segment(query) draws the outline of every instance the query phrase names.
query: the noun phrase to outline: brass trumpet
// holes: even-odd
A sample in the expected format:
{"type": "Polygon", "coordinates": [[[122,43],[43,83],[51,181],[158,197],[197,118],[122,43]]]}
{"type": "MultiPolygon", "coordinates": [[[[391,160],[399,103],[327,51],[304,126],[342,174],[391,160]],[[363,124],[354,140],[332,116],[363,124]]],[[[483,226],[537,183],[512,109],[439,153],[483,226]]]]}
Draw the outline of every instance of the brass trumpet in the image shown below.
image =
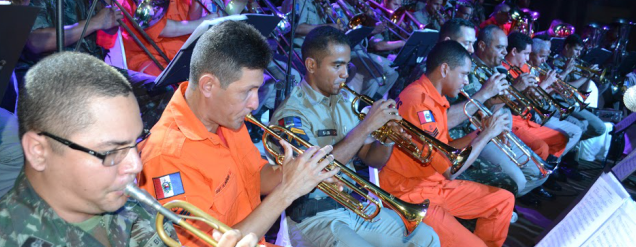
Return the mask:
{"type": "MultiPolygon", "coordinates": [[[[531,112],[533,108],[526,98],[517,90],[511,86],[505,91],[507,95],[510,95],[510,97],[503,95],[497,95],[496,98],[500,100],[508,106],[513,113],[520,116],[524,119],[526,119],[531,116],[531,112]]],[[[476,62],[471,58],[472,63],[476,65],[475,69],[472,72],[481,84],[485,84],[489,77],[493,76],[493,71],[489,68],[476,62]],[[480,69],[484,71],[485,78],[481,76],[477,73],[477,69],[480,69]]]]}
{"type": "MultiPolygon", "coordinates": [[[[553,170],[546,169],[546,162],[540,157],[526,146],[518,137],[508,131],[502,133],[505,138],[520,149],[526,158],[524,162],[519,162],[519,158],[514,152],[511,145],[507,145],[501,136],[496,137],[491,140],[498,148],[508,156],[510,160],[520,168],[525,167],[528,162],[533,161],[537,166],[543,178],[551,174],[553,170]]],[[[470,115],[467,110],[468,104],[473,104],[481,111],[484,117],[488,117],[493,116],[493,113],[480,102],[473,99],[462,89],[460,93],[468,100],[463,108],[465,114],[468,118],[472,125],[474,125],[478,130],[483,131],[484,129],[482,122],[475,117],[470,115]]]]}
{"type": "MultiPolygon", "coordinates": [[[[372,133],[373,137],[382,143],[385,143],[389,139],[395,142],[398,148],[418,161],[423,166],[430,162],[433,149],[434,148],[445,154],[451,164],[451,174],[455,174],[465,163],[472,150],[470,146],[460,150],[454,148],[449,145],[438,140],[434,137],[428,134],[413,124],[404,119],[397,121],[393,121],[406,133],[415,139],[405,139],[401,133],[395,131],[387,124],[372,133]],[[420,142],[423,146],[417,146],[420,142]],[[429,148],[424,148],[425,144],[429,148]]],[[[342,83],[340,88],[348,91],[355,96],[351,105],[353,111],[362,121],[367,115],[356,110],[356,104],[359,100],[368,105],[373,105],[374,100],[364,95],[359,94],[342,83]]]]}
{"type": "MultiPolygon", "coordinates": [[[[532,95],[532,93],[528,93],[524,94],[520,92],[512,86],[512,83],[516,79],[511,75],[510,70],[513,70],[514,66],[511,65],[506,59],[501,60],[511,68],[508,70],[506,72],[507,79],[511,84],[509,88],[514,91],[519,92],[520,96],[527,100],[527,105],[531,107],[538,115],[541,120],[543,126],[554,114],[557,110],[551,111],[549,110],[550,104],[544,102],[536,98],[541,96],[532,95]]],[[[519,69],[518,72],[520,76],[523,72],[519,69]]]]}
{"type": "MultiPolygon", "coordinates": [[[[334,176],[347,187],[364,198],[370,203],[365,206],[359,200],[346,193],[342,192],[333,184],[322,182],[316,187],[338,202],[364,219],[370,221],[378,215],[381,209],[379,201],[363,191],[365,189],[376,196],[388,207],[395,211],[399,215],[405,226],[407,236],[419,225],[425,217],[429,203],[428,199],[421,204],[414,204],[406,202],[390,194],[374,184],[362,178],[354,171],[345,165],[335,160],[324,169],[328,170],[332,170],[336,168],[340,168],[341,173],[352,179],[356,184],[353,183],[339,175],[334,176]],[[369,208],[373,205],[376,208],[369,208]],[[367,213],[371,209],[372,213],[367,213]]],[[[283,127],[274,125],[266,126],[250,114],[245,119],[263,129],[264,133],[262,139],[265,150],[274,157],[277,164],[281,165],[284,159],[284,155],[274,150],[268,141],[268,137],[272,137],[277,140],[283,140],[279,133],[283,134],[295,141],[300,145],[309,148],[311,144],[283,127]]],[[[304,151],[292,144],[293,151],[299,155],[304,151]]]]}
{"type": "Polygon", "coordinates": [[[155,223],[155,227],[160,238],[165,244],[171,247],[181,247],[182,245],[177,241],[171,238],[165,231],[163,225],[164,216],[169,220],[185,229],[208,244],[216,247],[218,243],[209,235],[198,229],[184,220],[185,219],[190,219],[202,221],[222,233],[232,230],[233,229],[224,224],[188,202],[177,200],[169,202],[162,206],[162,205],[144,191],[137,187],[134,183],[130,183],[125,188],[125,193],[136,200],[149,206],[156,210],[157,212],[155,223]],[[175,208],[181,208],[196,216],[182,216],[176,214],[171,210],[175,208]]]}
{"type": "Polygon", "coordinates": [[[590,68],[591,64],[581,59],[576,59],[576,60],[578,64],[574,65],[578,70],[573,71],[573,73],[583,77],[589,77],[589,78],[597,80],[599,83],[604,84],[610,81],[606,78],[607,69],[594,69],[590,68]]]}
{"type": "MultiPolygon", "coordinates": [[[[584,102],[586,95],[581,93],[575,88],[568,83],[567,83],[562,80],[557,78],[556,82],[550,86],[554,92],[556,92],[560,97],[569,102],[573,102],[570,104],[581,110],[585,109],[589,104],[584,102]]],[[[530,68],[537,71],[542,75],[547,75],[547,69],[545,69],[540,66],[535,66],[530,68]]],[[[586,94],[589,95],[589,93],[586,94]]]]}
{"type": "MultiPolygon", "coordinates": [[[[548,93],[538,85],[534,87],[530,87],[526,89],[525,96],[535,104],[543,109],[547,109],[551,106],[555,107],[560,114],[560,120],[562,121],[566,119],[571,113],[575,111],[575,107],[571,105],[565,106],[555,99],[548,93]]],[[[511,69],[520,75],[524,73],[519,67],[515,66],[504,60],[505,63],[509,65],[511,69]]],[[[526,65],[532,69],[533,67],[529,64],[526,65]]],[[[539,78],[536,79],[539,81],[539,78]]]]}

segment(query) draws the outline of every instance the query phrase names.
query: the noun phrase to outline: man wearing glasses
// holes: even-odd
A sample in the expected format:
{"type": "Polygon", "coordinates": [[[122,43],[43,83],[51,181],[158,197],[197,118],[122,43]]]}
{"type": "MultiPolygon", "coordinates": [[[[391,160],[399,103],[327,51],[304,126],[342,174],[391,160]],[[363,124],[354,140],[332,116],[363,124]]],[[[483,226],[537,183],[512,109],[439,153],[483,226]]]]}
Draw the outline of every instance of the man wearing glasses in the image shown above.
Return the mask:
{"type": "MultiPolygon", "coordinates": [[[[17,177],[15,185],[0,201],[0,246],[164,246],[153,225],[155,212],[124,194],[124,189],[141,170],[141,162],[136,149],[138,137],[142,134],[142,123],[139,110],[131,86],[123,76],[100,60],[89,55],[78,53],[59,53],[46,58],[27,72],[25,90],[20,91],[18,110],[20,136],[25,158],[24,167],[17,177]]],[[[163,224],[168,235],[176,239],[176,233],[171,224],[163,224]]],[[[257,239],[253,235],[253,244],[257,239]]]]}

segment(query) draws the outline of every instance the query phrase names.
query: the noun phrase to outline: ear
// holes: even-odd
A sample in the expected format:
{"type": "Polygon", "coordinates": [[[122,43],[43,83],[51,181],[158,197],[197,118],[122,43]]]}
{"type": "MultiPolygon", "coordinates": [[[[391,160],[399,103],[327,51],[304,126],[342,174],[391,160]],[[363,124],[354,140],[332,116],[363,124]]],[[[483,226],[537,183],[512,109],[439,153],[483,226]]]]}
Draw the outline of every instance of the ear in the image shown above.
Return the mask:
{"type": "Polygon", "coordinates": [[[509,53],[510,54],[513,56],[516,56],[517,51],[516,47],[513,47],[509,53]]]}
{"type": "Polygon", "coordinates": [[[207,73],[202,75],[199,79],[198,84],[198,88],[205,97],[211,97],[214,90],[220,88],[221,88],[220,80],[216,76],[212,74],[207,73]]]}
{"type": "Polygon", "coordinates": [[[446,63],[442,63],[440,66],[440,71],[442,78],[446,78],[446,77],[448,74],[450,70],[450,68],[448,64],[446,63]]]}
{"type": "Polygon", "coordinates": [[[305,65],[307,69],[307,73],[314,73],[318,65],[316,60],[313,58],[310,57],[305,60],[305,65]]]}
{"type": "Polygon", "coordinates": [[[480,50],[481,51],[483,52],[485,50],[486,46],[485,42],[482,40],[483,41],[479,41],[477,44],[477,46],[480,50]]]}
{"type": "Polygon", "coordinates": [[[452,39],[449,37],[445,37],[443,41],[447,41],[452,39]]]}
{"type": "Polygon", "coordinates": [[[22,136],[21,143],[23,149],[25,158],[28,163],[30,167],[37,171],[41,172],[45,170],[46,166],[46,157],[52,153],[49,141],[45,136],[39,135],[33,131],[29,131],[22,136]]]}

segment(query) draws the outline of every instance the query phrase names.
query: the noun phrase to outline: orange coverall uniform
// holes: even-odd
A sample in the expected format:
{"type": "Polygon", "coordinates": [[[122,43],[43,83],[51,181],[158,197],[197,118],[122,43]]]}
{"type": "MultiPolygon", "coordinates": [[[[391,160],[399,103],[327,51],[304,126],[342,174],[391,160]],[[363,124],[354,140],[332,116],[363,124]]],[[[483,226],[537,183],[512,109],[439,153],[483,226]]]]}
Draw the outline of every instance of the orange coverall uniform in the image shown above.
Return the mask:
{"type": "MultiPolygon", "coordinates": [[[[568,138],[560,132],[551,128],[542,126],[529,118],[525,119],[516,115],[512,116],[513,123],[512,128],[512,132],[516,135],[534,151],[539,156],[544,160],[546,160],[550,154],[558,157],[562,155],[568,142],[568,138]]],[[[529,73],[530,69],[526,64],[520,69],[525,73],[529,73]]],[[[514,71],[510,71],[510,75],[514,78],[516,78],[520,75],[514,71]]],[[[509,70],[509,66],[502,62],[502,66],[509,70]]]]}
{"type": "MultiPolygon", "coordinates": [[[[186,102],[184,96],[188,83],[182,83],[167,106],[160,120],[152,129],[149,138],[140,145],[141,158],[143,163],[143,169],[138,178],[139,186],[157,199],[162,204],[174,200],[187,201],[215,218],[231,227],[246,218],[260,203],[260,171],[267,161],[261,158],[260,153],[251,141],[245,126],[236,131],[220,126],[216,134],[208,131],[203,124],[193,113],[186,102]]],[[[206,246],[203,242],[179,227],[175,226],[182,244],[188,246],[206,246]]],[[[191,221],[198,228],[212,235],[213,229],[200,221],[191,221]]]]}
{"type": "MultiPolygon", "coordinates": [[[[190,0],[171,0],[166,13],[158,22],[144,30],[148,35],[166,55],[169,59],[173,59],[190,35],[184,35],[176,37],[160,37],[160,34],[166,25],[168,19],[176,21],[189,21],[190,0]]],[[[141,48],[137,44],[130,35],[125,30],[122,34],[123,41],[125,48],[126,58],[128,69],[152,75],[157,76],[162,72],[141,48]]],[[[124,17],[125,22],[135,34],[165,69],[168,64],[159,54],[133,27],[124,17]]],[[[121,0],[122,6],[132,15],[136,10],[136,4],[131,0],[121,0]]]]}
{"type": "MultiPolygon", "coordinates": [[[[459,180],[447,180],[442,174],[449,168],[450,164],[443,154],[433,150],[432,161],[427,164],[421,164],[399,149],[395,148],[387,164],[380,172],[380,186],[390,193],[406,201],[413,203],[422,203],[425,199],[430,199],[430,206],[423,222],[432,227],[438,234],[442,246],[502,246],[507,236],[514,205],[514,196],[506,190],[469,181],[459,180]],[[474,234],[459,223],[454,217],[466,219],[478,218],[477,224],[474,234]]],[[[401,116],[444,143],[448,143],[450,138],[447,123],[447,111],[450,103],[439,93],[426,76],[422,76],[419,80],[406,87],[399,97],[397,103],[398,109],[401,116]]]]}

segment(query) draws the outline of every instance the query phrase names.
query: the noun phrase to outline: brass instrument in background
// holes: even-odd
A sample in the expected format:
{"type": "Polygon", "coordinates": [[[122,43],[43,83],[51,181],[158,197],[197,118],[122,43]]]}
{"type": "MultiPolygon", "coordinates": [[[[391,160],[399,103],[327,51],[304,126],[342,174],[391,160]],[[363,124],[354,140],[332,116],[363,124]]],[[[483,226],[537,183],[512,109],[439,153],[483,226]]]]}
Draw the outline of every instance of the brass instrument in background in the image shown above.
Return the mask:
{"type": "MultiPolygon", "coordinates": [[[[549,87],[562,98],[567,101],[571,105],[576,107],[579,111],[585,109],[589,104],[584,102],[589,94],[589,92],[585,94],[579,92],[576,88],[569,84],[558,78],[556,79],[558,80],[549,87]]],[[[546,75],[549,69],[543,68],[540,66],[535,66],[530,69],[538,71],[540,75],[546,75]]]]}
{"type": "MultiPolygon", "coordinates": [[[[378,215],[381,209],[380,203],[375,199],[364,191],[365,190],[374,195],[382,201],[386,207],[390,208],[398,214],[405,226],[407,236],[421,223],[425,216],[429,205],[429,200],[425,200],[422,204],[414,204],[406,202],[390,194],[374,184],[357,175],[355,171],[335,160],[324,169],[328,171],[339,168],[341,173],[352,179],[357,185],[339,175],[333,177],[343,183],[345,187],[350,189],[369,202],[366,207],[359,200],[347,193],[339,190],[336,185],[324,182],[319,183],[317,188],[338,202],[364,219],[370,221],[378,215]],[[373,205],[376,208],[369,208],[373,205]]],[[[263,139],[263,144],[266,151],[273,156],[277,164],[282,165],[284,158],[284,153],[278,152],[274,150],[268,141],[270,137],[280,141],[285,139],[278,134],[283,134],[303,147],[308,148],[312,145],[283,127],[274,125],[266,126],[250,114],[244,119],[258,126],[264,130],[263,139]]],[[[292,144],[292,147],[295,153],[302,154],[303,150],[292,144]]]]}
{"type": "MultiPolygon", "coordinates": [[[[537,166],[543,178],[551,174],[553,170],[546,169],[547,163],[542,159],[532,150],[523,143],[523,141],[509,131],[504,131],[500,136],[496,137],[491,140],[499,149],[507,155],[512,162],[516,164],[519,168],[523,168],[528,162],[533,161],[537,166]],[[511,145],[506,144],[506,140],[503,139],[504,137],[514,145],[518,147],[526,157],[524,162],[519,162],[519,157],[515,154],[511,145]]],[[[468,118],[472,125],[474,125],[478,130],[483,131],[484,127],[481,121],[473,115],[470,115],[467,110],[468,103],[476,106],[478,110],[482,112],[484,118],[493,116],[493,113],[481,103],[473,99],[462,89],[459,93],[462,95],[468,100],[463,108],[465,114],[468,118]]]]}
{"type": "MultiPolygon", "coordinates": [[[[509,87],[506,91],[506,95],[497,95],[496,98],[500,100],[508,106],[513,113],[520,116],[524,119],[531,117],[531,112],[533,108],[526,98],[517,90],[512,86],[510,81],[508,81],[509,87]]],[[[477,63],[471,58],[472,63],[476,65],[475,70],[471,71],[483,86],[489,78],[494,74],[491,69],[483,65],[477,63]],[[483,70],[486,78],[481,77],[477,72],[477,68],[483,70]]]]}
{"type": "Polygon", "coordinates": [[[575,33],[575,29],[573,25],[566,23],[561,23],[553,27],[553,29],[551,30],[554,36],[554,37],[565,38],[569,36],[570,35],[575,33]]]}
{"type": "MultiPolygon", "coordinates": [[[[524,92],[526,97],[540,107],[544,109],[548,109],[553,105],[560,114],[560,120],[562,121],[566,119],[571,113],[575,111],[575,107],[571,105],[565,106],[555,99],[548,93],[538,85],[533,87],[528,87],[524,92]]],[[[520,75],[525,73],[519,67],[512,65],[504,59],[504,62],[509,65],[511,69],[520,75]]],[[[532,65],[527,64],[528,68],[532,69],[532,65]]],[[[537,76],[537,82],[541,82],[537,76]]]]}
{"type": "Polygon", "coordinates": [[[601,84],[604,84],[610,81],[606,78],[606,75],[607,69],[591,69],[592,65],[585,61],[581,59],[576,59],[576,62],[579,64],[573,65],[578,69],[571,72],[582,77],[587,77],[596,81],[601,84]]]}
{"type": "Polygon", "coordinates": [[[406,30],[400,26],[404,17],[400,12],[391,10],[384,7],[377,2],[373,1],[362,1],[370,7],[381,11],[385,15],[379,15],[379,17],[383,23],[388,24],[390,23],[392,27],[397,30],[387,27],[387,29],[401,40],[406,41],[410,35],[411,32],[406,30]],[[406,37],[402,36],[402,34],[409,35],[406,37]]]}
{"type": "Polygon", "coordinates": [[[173,247],[180,247],[182,246],[178,241],[171,238],[165,231],[163,225],[164,216],[175,224],[180,226],[184,229],[208,244],[216,247],[218,243],[209,235],[186,222],[185,219],[198,220],[203,222],[222,233],[232,230],[231,228],[214,218],[195,206],[187,202],[177,200],[169,202],[162,206],[162,205],[144,191],[137,187],[134,183],[129,183],[125,189],[125,193],[136,200],[149,206],[157,211],[155,222],[155,227],[160,238],[166,245],[173,247]],[[180,208],[189,212],[191,216],[178,215],[172,211],[172,209],[180,208]]]}
{"type": "MultiPolygon", "coordinates": [[[[420,129],[415,125],[404,119],[397,121],[391,121],[398,125],[403,132],[415,139],[405,139],[401,133],[394,131],[388,123],[372,133],[373,137],[384,144],[389,139],[393,141],[398,148],[418,161],[423,165],[430,162],[432,154],[434,148],[444,154],[449,160],[451,164],[451,174],[455,174],[465,163],[472,150],[470,146],[460,150],[454,148],[447,144],[442,142],[420,129]],[[421,147],[418,145],[421,143],[421,147]]],[[[356,103],[360,101],[368,105],[373,105],[374,101],[367,96],[359,94],[342,83],[340,86],[341,90],[346,90],[355,96],[351,106],[353,111],[362,121],[367,115],[356,110],[356,103]]]]}
{"type": "MultiPolygon", "coordinates": [[[[510,70],[505,71],[507,79],[510,83],[509,89],[518,93],[525,100],[526,105],[531,107],[537,114],[541,120],[542,125],[546,123],[554,114],[556,110],[550,112],[550,107],[551,105],[536,98],[540,95],[533,95],[524,91],[526,93],[520,93],[517,89],[513,87],[512,83],[515,79],[510,72],[514,67],[504,59],[502,61],[510,67],[510,70]]],[[[523,72],[519,69],[518,73],[520,76],[523,72]]]]}

